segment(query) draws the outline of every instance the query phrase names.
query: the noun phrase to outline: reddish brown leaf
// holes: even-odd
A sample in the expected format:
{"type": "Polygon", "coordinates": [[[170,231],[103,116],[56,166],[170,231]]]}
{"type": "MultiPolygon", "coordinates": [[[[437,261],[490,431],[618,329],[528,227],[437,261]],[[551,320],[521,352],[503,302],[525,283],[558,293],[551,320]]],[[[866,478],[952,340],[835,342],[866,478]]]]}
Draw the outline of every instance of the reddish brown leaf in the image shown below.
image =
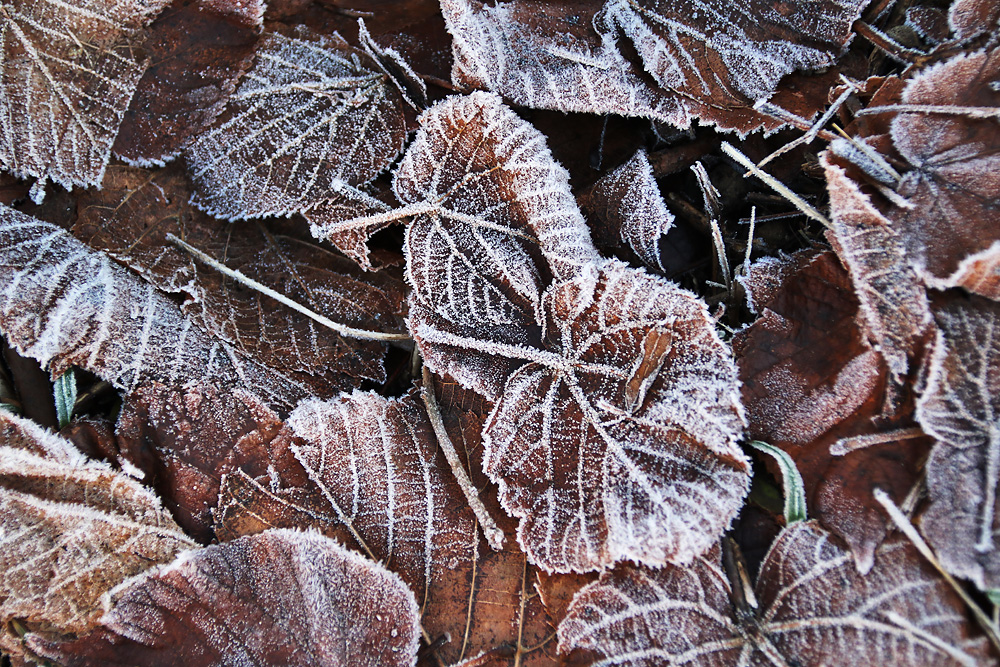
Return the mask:
{"type": "Polygon", "coordinates": [[[30,636],[27,642],[37,652],[64,665],[193,665],[258,664],[335,667],[360,666],[399,666],[415,664],[419,624],[414,596],[397,576],[320,535],[286,530],[277,530],[184,554],[167,566],[130,580],[111,595],[112,608],[101,620],[104,628],[74,641],[61,644],[30,636]]]}
{"type": "Polygon", "coordinates": [[[982,34],[991,35],[995,38],[998,30],[1000,30],[1000,6],[990,0],[955,0],[951,5],[948,15],[948,21],[957,38],[961,40],[968,40],[982,34]]]}
{"type": "Polygon", "coordinates": [[[856,572],[849,552],[814,522],[803,522],[785,529],[768,553],[755,586],[758,608],[733,608],[731,584],[723,570],[718,549],[685,568],[670,566],[658,571],[622,565],[576,595],[567,618],[559,627],[560,651],[581,650],[605,659],[600,664],[640,667],[669,664],[710,665],[819,665],[824,664],[975,665],[987,660],[987,643],[972,630],[959,599],[910,544],[896,539],[878,548],[873,569],[865,576],[856,572]]]}
{"type": "Polygon", "coordinates": [[[257,363],[196,328],[175,303],[158,293],[155,288],[100,253],[92,250],[62,230],[2,205],[0,212],[0,323],[0,330],[21,353],[38,360],[56,377],[73,365],[89,370],[119,388],[129,390],[149,380],[175,385],[190,380],[210,380],[222,387],[248,386],[274,406],[289,406],[311,393],[292,378],[257,363]]]}
{"type": "Polygon", "coordinates": [[[769,280],[750,279],[749,285],[771,282],[771,287],[752,299],[761,312],[758,320],[734,340],[751,436],[784,449],[795,461],[804,481],[810,513],[849,545],[862,572],[871,567],[873,551],[887,534],[887,519],[871,495],[874,488],[882,488],[900,502],[916,482],[920,466],[929,448],[928,438],[886,441],[843,456],[832,456],[829,448],[841,438],[887,433],[912,426],[913,401],[909,394],[889,394],[888,369],[878,353],[867,343],[849,276],[830,252],[804,251],[788,259],[789,269],[777,270],[773,261],[765,265],[769,280]],[[883,408],[890,395],[900,404],[892,418],[883,417],[883,408]],[[774,276],[778,274],[781,286],[774,288],[774,276]]]}
{"type": "Polygon", "coordinates": [[[184,535],[149,490],[105,464],[86,460],[70,443],[28,421],[0,411],[0,628],[0,650],[23,657],[22,642],[9,623],[15,619],[28,630],[54,637],[90,631],[104,611],[101,597],[119,583],[153,565],[171,560],[177,552],[195,545],[184,535]]]}
{"type": "Polygon", "coordinates": [[[298,212],[322,201],[345,186],[370,182],[400,154],[406,135],[399,92],[365,52],[349,47],[338,35],[308,41],[270,33],[261,38],[254,67],[248,71],[217,122],[186,149],[185,154],[197,193],[194,202],[210,214],[232,220],[298,212]]]}
{"type": "Polygon", "coordinates": [[[37,202],[44,196],[44,182],[49,179],[65,187],[98,185],[101,181],[118,128],[146,65],[137,47],[143,41],[143,27],[167,4],[168,0],[121,0],[71,1],[43,0],[36,2],[5,2],[0,10],[0,47],[3,55],[0,70],[0,165],[22,178],[33,177],[40,179],[32,194],[37,202]]]}
{"type": "Polygon", "coordinates": [[[175,0],[150,27],[149,36],[141,46],[151,64],[139,82],[112,148],[116,154],[132,163],[159,164],[176,156],[187,142],[209,126],[221,111],[236,85],[237,78],[250,66],[262,23],[264,7],[262,0],[175,0]]]}
{"type": "Polygon", "coordinates": [[[1000,589],[1000,550],[997,545],[1000,522],[997,498],[1000,491],[1000,304],[976,297],[952,296],[934,310],[939,329],[927,371],[927,386],[918,403],[917,416],[924,430],[937,440],[927,465],[927,485],[930,504],[921,521],[923,531],[941,561],[950,572],[973,581],[980,589],[1000,589]]]}

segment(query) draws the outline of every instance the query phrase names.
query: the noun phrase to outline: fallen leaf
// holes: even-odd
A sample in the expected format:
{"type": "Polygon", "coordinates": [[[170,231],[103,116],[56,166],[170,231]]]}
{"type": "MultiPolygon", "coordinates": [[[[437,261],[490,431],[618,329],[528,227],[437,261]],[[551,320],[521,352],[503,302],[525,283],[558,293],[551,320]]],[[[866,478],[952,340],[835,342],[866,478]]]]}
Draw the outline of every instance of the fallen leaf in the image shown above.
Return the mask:
{"type": "Polygon", "coordinates": [[[105,464],[87,460],[67,441],[27,421],[0,410],[0,626],[0,649],[15,656],[25,656],[21,641],[10,624],[14,619],[27,630],[54,637],[83,633],[95,626],[103,611],[102,596],[124,580],[156,564],[171,560],[177,552],[196,545],[183,534],[149,489],[105,464]]]}
{"type": "Polygon", "coordinates": [[[897,538],[879,547],[872,570],[865,576],[856,571],[849,552],[814,522],[798,522],[782,531],[764,561],[754,590],[757,604],[734,608],[732,585],[724,572],[718,549],[684,567],[668,566],[660,571],[623,565],[578,593],[558,631],[560,652],[580,651],[603,659],[600,664],[639,666],[671,664],[714,665],[817,665],[822,664],[975,665],[987,660],[987,641],[973,632],[959,599],[910,544],[897,538]]]}
{"type": "Polygon", "coordinates": [[[289,530],[276,530],[183,554],[173,562],[127,581],[110,595],[111,608],[101,620],[103,628],[72,642],[57,643],[31,635],[28,644],[40,654],[65,665],[206,665],[253,664],[339,666],[399,666],[415,664],[419,632],[417,607],[412,593],[396,575],[320,535],[289,530]]]}
{"type": "Polygon", "coordinates": [[[250,66],[262,25],[264,6],[262,0],[175,0],[153,22],[141,48],[151,62],[138,83],[113,145],[114,154],[134,164],[161,164],[175,157],[190,140],[209,127],[222,110],[239,77],[250,66]]]}
{"type": "Polygon", "coordinates": [[[247,72],[213,127],[200,135],[184,152],[196,192],[193,202],[211,215],[232,220],[277,215],[289,215],[322,201],[345,184],[354,186],[372,180],[400,154],[406,134],[399,92],[365,52],[350,47],[337,35],[307,40],[267,32],[260,41],[254,66],[247,72]]]}
{"type": "Polygon", "coordinates": [[[0,9],[0,48],[3,54],[0,83],[0,165],[20,178],[34,177],[39,179],[31,194],[37,203],[44,197],[44,184],[49,179],[67,188],[99,185],[111,154],[111,148],[128,105],[146,66],[138,48],[144,39],[143,29],[170,0],[68,0],[42,0],[38,2],[4,2],[0,9]]]}
{"type": "Polygon", "coordinates": [[[996,542],[1000,526],[997,499],[1000,482],[1000,336],[1000,305],[981,298],[955,295],[939,301],[934,312],[938,330],[927,369],[927,386],[917,404],[917,418],[925,431],[936,439],[927,467],[927,486],[930,503],[921,520],[922,531],[949,572],[972,581],[982,590],[1000,588],[1000,554],[996,542]]]}

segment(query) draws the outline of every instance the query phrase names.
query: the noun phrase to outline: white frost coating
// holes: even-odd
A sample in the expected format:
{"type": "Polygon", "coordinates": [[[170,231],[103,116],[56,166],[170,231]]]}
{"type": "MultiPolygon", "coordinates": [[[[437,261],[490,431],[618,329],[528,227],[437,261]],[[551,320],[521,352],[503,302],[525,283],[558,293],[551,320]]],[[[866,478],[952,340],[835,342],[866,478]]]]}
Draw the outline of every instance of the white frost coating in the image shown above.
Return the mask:
{"type": "Polygon", "coordinates": [[[0,411],[0,445],[31,451],[57,462],[70,465],[81,464],[88,459],[68,440],[42,427],[32,420],[15,415],[6,411],[0,411]]]}
{"type": "Polygon", "coordinates": [[[151,286],[101,253],[92,250],[58,227],[37,220],[3,205],[0,217],[0,330],[20,353],[32,357],[57,375],[73,364],[88,370],[127,391],[150,379],[170,384],[206,378],[228,387],[248,383],[274,404],[289,405],[310,393],[294,381],[237,354],[231,347],[193,327],[177,306],[151,286]]]}
{"type": "Polygon", "coordinates": [[[118,129],[147,64],[138,61],[135,48],[142,39],[142,29],[170,0],[40,0],[26,3],[4,3],[0,20],[0,68],[0,165],[20,178],[35,177],[39,179],[32,193],[37,204],[44,195],[44,182],[49,179],[67,188],[100,185],[118,129]]]}
{"type": "Polygon", "coordinates": [[[984,638],[974,636],[960,603],[911,545],[898,539],[884,543],[876,552],[874,568],[864,577],[856,571],[850,553],[814,522],[798,522],[781,533],[763,562],[755,589],[759,609],[747,609],[752,618],[742,618],[733,612],[730,583],[723,570],[718,549],[684,568],[669,566],[659,571],[634,567],[618,568],[577,593],[558,629],[559,653],[579,648],[595,651],[603,658],[594,665],[627,665],[631,667],[657,667],[661,665],[770,665],[887,664],[916,667],[930,664],[967,667],[985,663],[988,648],[984,638]]]}
{"type": "Polygon", "coordinates": [[[314,42],[288,38],[275,33],[262,36],[253,68],[247,72],[215,126],[198,137],[185,151],[196,192],[193,202],[210,214],[232,220],[295,213],[328,199],[337,189],[337,183],[356,185],[372,180],[400,154],[406,135],[399,92],[386,81],[386,76],[365,53],[352,49],[337,35],[314,42]]]}
{"type": "Polygon", "coordinates": [[[1000,421],[1000,304],[974,296],[970,301],[956,299],[934,314],[939,328],[927,371],[927,387],[917,402],[916,417],[923,430],[937,440],[927,465],[927,482],[930,505],[921,520],[921,529],[945,568],[956,576],[972,580],[981,590],[1000,588],[1000,421]]]}
{"type": "Polygon", "coordinates": [[[269,664],[275,655],[282,655],[282,665],[329,667],[398,667],[414,665],[420,637],[419,610],[413,594],[396,574],[317,533],[278,529],[181,554],[174,562],[127,581],[110,596],[113,607],[101,620],[106,628],[160,651],[174,651],[178,661],[196,656],[213,664],[246,665],[269,664]],[[170,645],[179,635],[190,638],[185,646],[170,645]]]}

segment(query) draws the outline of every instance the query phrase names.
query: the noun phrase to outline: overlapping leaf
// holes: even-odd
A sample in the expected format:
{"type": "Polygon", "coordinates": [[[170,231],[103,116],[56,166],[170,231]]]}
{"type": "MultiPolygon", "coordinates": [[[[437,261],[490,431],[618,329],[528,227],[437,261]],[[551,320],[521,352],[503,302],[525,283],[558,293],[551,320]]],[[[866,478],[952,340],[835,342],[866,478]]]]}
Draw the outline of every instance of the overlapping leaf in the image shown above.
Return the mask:
{"type": "Polygon", "coordinates": [[[165,239],[170,233],[282,294],[335,321],[360,328],[381,331],[402,329],[403,282],[381,273],[364,275],[350,262],[308,241],[308,233],[289,221],[227,225],[188,205],[190,191],[183,173],[173,167],[155,172],[137,168],[111,167],[102,190],[82,196],[72,233],[95,249],[107,251],[165,291],[185,294],[184,311],[196,325],[225,341],[244,354],[309,384],[316,393],[329,395],[334,389],[347,387],[344,375],[384,381],[384,347],[378,343],[346,338],[266,296],[243,287],[194,259],[165,239]]]}
{"type": "Polygon", "coordinates": [[[687,128],[695,118],[745,133],[767,124],[751,108],[754,101],[771,97],[780,78],[798,69],[813,69],[831,64],[851,38],[851,25],[866,2],[813,0],[781,12],[766,3],[694,3],[678,6],[656,0],[639,2],[586,0],[558,4],[537,0],[522,0],[490,6],[475,0],[444,0],[441,7],[454,41],[455,63],[452,79],[464,85],[492,89],[522,105],[552,109],[645,116],[687,128]],[[622,52],[634,48],[641,63],[627,59],[622,52]],[[618,44],[622,35],[630,44],[618,44]]]}
{"type": "Polygon", "coordinates": [[[399,91],[365,52],[351,48],[337,35],[309,40],[293,38],[270,32],[261,38],[254,67],[247,72],[217,123],[184,151],[197,192],[195,203],[213,215],[233,220],[298,212],[326,199],[345,184],[356,185],[372,180],[392,162],[401,151],[406,134],[399,91]]]}
{"type": "Polygon", "coordinates": [[[139,82],[113,146],[115,154],[133,163],[160,163],[176,156],[185,144],[208,127],[222,110],[240,75],[250,66],[262,23],[264,8],[263,0],[174,0],[149,28],[149,36],[141,46],[151,63],[139,82]]]}
{"type": "Polygon", "coordinates": [[[598,664],[640,667],[668,664],[713,665],[817,665],[822,664],[977,665],[986,659],[986,641],[974,635],[958,599],[911,545],[896,539],[878,549],[873,569],[864,577],[856,571],[849,552],[814,522],[800,522],[784,530],[767,555],[755,586],[758,608],[731,603],[732,589],[716,551],[684,568],[669,566],[661,571],[621,566],[578,594],[559,628],[560,651],[578,650],[602,659],[598,664]]]}
{"type": "Polygon", "coordinates": [[[247,359],[227,345],[197,329],[176,304],[103,254],[92,250],[61,229],[4,206],[0,212],[0,330],[18,351],[39,361],[57,376],[73,365],[87,369],[122,389],[131,389],[146,381],[160,381],[171,385],[206,378],[226,388],[246,384],[274,406],[289,406],[311,393],[292,378],[247,359]]]}
{"type": "MultiPolygon", "coordinates": [[[[143,27],[167,4],[169,0],[99,0],[95,2],[44,0],[37,2],[4,2],[0,7],[0,50],[3,59],[0,74],[0,165],[20,177],[37,177],[41,186],[49,179],[66,187],[99,185],[121,121],[146,65],[137,49],[143,38],[143,27]]],[[[37,201],[44,195],[40,188],[33,192],[37,201]]]]}
{"type": "Polygon", "coordinates": [[[29,635],[28,644],[37,652],[64,665],[172,665],[271,664],[332,667],[414,665],[420,632],[417,607],[412,593],[399,578],[380,565],[348,551],[334,541],[318,535],[287,530],[277,530],[184,554],[171,564],[127,581],[111,594],[112,609],[100,620],[103,628],[72,642],[58,643],[29,635]]]}
{"type": "Polygon", "coordinates": [[[123,580],[156,564],[169,561],[179,551],[195,546],[181,531],[149,490],[103,463],[87,462],[68,442],[24,420],[0,411],[0,610],[0,648],[15,655],[24,655],[22,644],[9,623],[16,619],[25,629],[53,637],[89,631],[104,611],[100,598],[123,580]]]}
{"type": "Polygon", "coordinates": [[[927,465],[927,484],[930,504],[922,519],[922,529],[941,561],[954,574],[971,580],[982,589],[1000,589],[1000,552],[997,542],[1000,531],[1000,515],[997,498],[1000,491],[1000,305],[975,297],[967,301],[956,297],[934,311],[939,329],[929,365],[927,388],[918,403],[917,416],[923,428],[937,440],[927,465]]]}

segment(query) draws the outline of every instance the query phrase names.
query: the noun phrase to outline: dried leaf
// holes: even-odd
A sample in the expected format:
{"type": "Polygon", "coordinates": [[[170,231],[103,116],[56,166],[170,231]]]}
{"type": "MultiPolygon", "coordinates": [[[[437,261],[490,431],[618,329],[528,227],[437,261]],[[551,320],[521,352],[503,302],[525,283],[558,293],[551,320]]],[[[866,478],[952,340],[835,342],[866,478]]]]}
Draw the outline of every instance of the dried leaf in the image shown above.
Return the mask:
{"type": "Polygon", "coordinates": [[[403,329],[404,289],[402,282],[382,273],[364,275],[346,260],[308,241],[308,234],[291,221],[232,225],[219,221],[188,205],[190,191],[184,174],[176,168],[154,171],[125,167],[111,167],[101,190],[81,197],[72,233],[92,247],[107,252],[165,291],[181,293],[188,297],[182,308],[195,324],[261,363],[295,377],[323,396],[350,386],[344,375],[384,381],[383,344],[346,338],[266,296],[235,283],[169,243],[165,235],[172,233],[215,258],[336,322],[371,330],[391,331],[403,329]]]}
{"type": "Polygon", "coordinates": [[[141,46],[151,62],[138,84],[113,146],[114,153],[134,164],[160,164],[176,156],[187,142],[207,128],[221,112],[239,77],[250,65],[262,24],[264,9],[263,0],[174,0],[149,28],[149,36],[141,46]]]}
{"type": "Polygon", "coordinates": [[[796,69],[814,69],[831,64],[852,36],[850,28],[865,3],[857,0],[841,3],[813,0],[783,12],[762,3],[751,5],[735,3],[674,6],[659,0],[638,2],[583,0],[568,3],[522,0],[489,6],[476,0],[446,0],[441,7],[454,43],[453,80],[465,86],[493,89],[521,105],[551,109],[644,116],[686,128],[695,118],[746,134],[769,123],[751,109],[753,102],[771,97],[780,78],[796,69]],[[634,49],[641,64],[628,60],[622,53],[634,49]],[[619,44],[620,34],[631,43],[619,44]]]}
{"type": "Polygon", "coordinates": [[[948,16],[948,21],[957,38],[961,40],[969,40],[980,34],[991,34],[995,37],[1000,26],[1000,6],[990,0],[955,0],[949,9],[948,16]]]}
{"type": "Polygon", "coordinates": [[[0,210],[0,319],[0,330],[21,353],[38,360],[56,377],[72,365],[88,370],[126,391],[150,380],[175,385],[189,380],[210,379],[221,387],[250,386],[273,406],[289,406],[311,393],[292,378],[245,358],[228,345],[198,330],[173,302],[103,254],[90,249],[61,229],[4,206],[0,210]]]}
{"type": "Polygon", "coordinates": [[[744,285],[765,287],[752,298],[762,315],[733,340],[752,437],[780,447],[793,458],[804,480],[809,510],[821,523],[848,544],[862,573],[871,567],[874,550],[887,535],[887,518],[872,497],[872,489],[881,487],[901,502],[916,482],[930,443],[928,439],[887,438],[884,442],[843,456],[832,456],[830,448],[842,438],[884,434],[913,426],[913,398],[907,391],[892,391],[885,362],[867,341],[850,278],[830,252],[803,251],[780,263],[771,260],[764,265],[765,278],[754,278],[756,263],[744,285]],[[898,405],[892,417],[883,416],[883,408],[891,396],[898,405]]]}
{"type": "Polygon", "coordinates": [[[1000,305],[980,298],[964,299],[958,296],[947,300],[934,310],[938,331],[929,364],[927,386],[917,405],[917,417],[923,429],[937,440],[927,465],[927,484],[930,504],[921,521],[922,531],[949,572],[972,581],[982,590],[1000,588],[1000,554],[996,542],[1000,526],[997,497],[1000,486],[1000,319],[1000,305]]]}
{"type": "Polygon", "coordinates": [[[415,664],[420,629],[414,597],[399,578],[381,566],[348,551],[334,541],[318,535],[287,530],[276,530],[183,554],[171,564],[132,579],[115,590],[110,598],[114,606],[101,620],[104,628],[74,641],[60,644],[29,635],[28,644],[37,652],[64,665],[221,665],[252,664],[338,666],[398,666],[415,664]]]}
{"type": "Polygon", "coordinates": [[[212,215],[232,220],[295,213],[328,198],[342,184],[356,185],[373,179],[400,154],[406,135],[399,92],[367,54],[351,48],[337,35],[310,41],[269,33],[261,38],[255,65],[247,72],[217,123],[186,149],[185,154],[197,193],[193,202],[212,215]]]}
{"type": "Polygon", "coordinates": [[[580,197],[580,205],[596,225],[595,234],[607,245],[616,246],[624,243],[644,262],[652,269],[665,271],[660,250],[660,241],[673,226],[674,217],[667,208],[653,175],[649,161],[644,151],[639,151],[626,163],[602,177],[595,185],[580,197]]]}
{"type": "Polygon", "coordinates": [[[849,552],[814,522],[800,522],[784,530],[768,553],[755,586],[758,608],[733,609],[731,585],[723,571],[718,550],[684,568],[669,566],[660,571],[622,566],[577,594],[559,630],[559,651],[583,650],[604,658],[601,664],[638,666],[670,664],[713,665],[817,665],[821,664],[976,665],[988,659],[985,639],[974,635],[957,597],[909,543],[896,539],[878,548],[874,568],[864,577],[855,570],[849,552]]]}
{"type": "Polygon", "coordinates": [[[143,26],[168,4],[168,0],[41,0],[4,2],[0,7],[0,48],[3,53],[0,83],[0,165],[18,176],[39,178],[34,196],[40,202],[45,181],[49,179],[67,188],[100,184],[120,124],[145,67],[137,48],[143,39],[143,26]]]}
{"type": "Polygon", "coordinates": [[[30,631],[56,636],[87,632],[103,613],[101,597],[120,582],[158,563],[170,561],[178,551],[196,546],[183,534],[150,491],[105,464],[86,460],[68,441],[41,429],[30,422],[0,410],[0,626],[0,648],[15,655],[24,655],[20,640],[9,624],[13,618],[30,631]]]}

